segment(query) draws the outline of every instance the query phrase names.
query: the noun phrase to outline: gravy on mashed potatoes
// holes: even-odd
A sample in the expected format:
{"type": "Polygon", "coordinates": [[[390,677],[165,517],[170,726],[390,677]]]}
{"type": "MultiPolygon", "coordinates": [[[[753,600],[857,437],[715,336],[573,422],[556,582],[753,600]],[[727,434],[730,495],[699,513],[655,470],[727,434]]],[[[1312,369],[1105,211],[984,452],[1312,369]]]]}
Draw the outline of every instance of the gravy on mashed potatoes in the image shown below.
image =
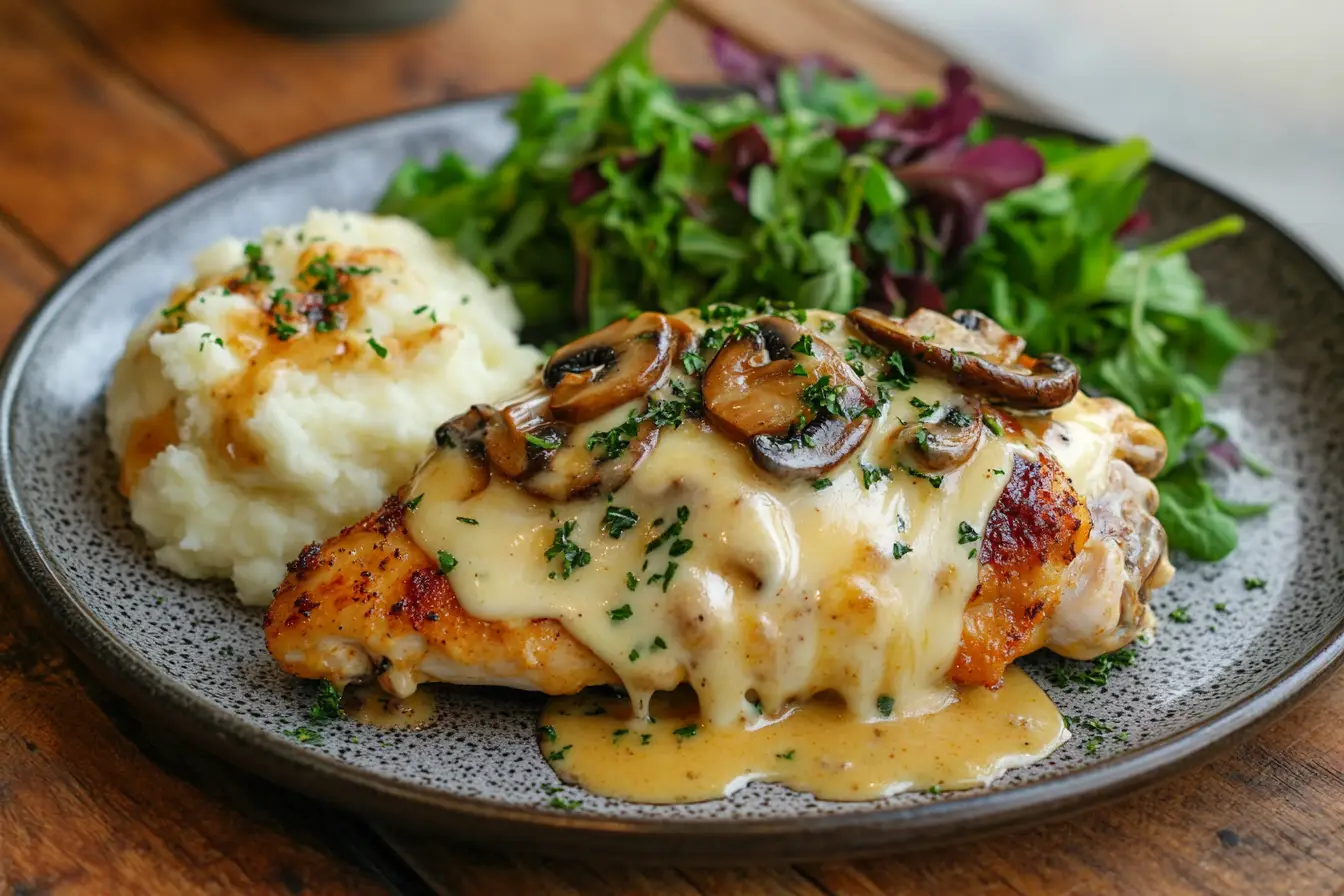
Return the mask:
{"type": "Polygon", "coordinates": [[[267,229],[254,244],[226,238],[195,258],[195,280],[180,287],[133,330],[107,393],[107,427],[134,522],[144,530],[159,563],[188,578],[231,577],[244,604],[265,604],[298,549],[363,516],[412,474],[437,425],[473,403],[506,397],[537,369],[542,357],[515,337],[522,320],[506,288],[492,288],[481,274],[416,225],[403,219],[314,210],[300,226],[267,229]]]}

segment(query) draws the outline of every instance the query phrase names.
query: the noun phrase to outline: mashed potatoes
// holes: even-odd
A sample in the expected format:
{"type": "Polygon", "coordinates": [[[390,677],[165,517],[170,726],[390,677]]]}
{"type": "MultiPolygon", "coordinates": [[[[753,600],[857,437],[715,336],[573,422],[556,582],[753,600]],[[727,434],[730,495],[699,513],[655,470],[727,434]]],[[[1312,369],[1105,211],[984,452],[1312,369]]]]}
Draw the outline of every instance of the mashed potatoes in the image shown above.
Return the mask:
{"type": "Polygon", "coordinates": [[[107,394],[108,435],[121,467],[121,487],[161,564],[189,578],[231,576],[243,603],[264,604],[283,577],[285,564],[306,544],[333,534],[374,508],[409,476],[429,445],[436,425],[476,402],[493,400],[515,391],[542,360],[538,351],[519,345],[514,332],[522,321],[506,289],[491,288],[480,274],[408,220],[314,210],[301,226],[271,229],[252,245],[229,238],[204,251],[195,261],[196,281],[179,288],[132,332],[107,394]]]}

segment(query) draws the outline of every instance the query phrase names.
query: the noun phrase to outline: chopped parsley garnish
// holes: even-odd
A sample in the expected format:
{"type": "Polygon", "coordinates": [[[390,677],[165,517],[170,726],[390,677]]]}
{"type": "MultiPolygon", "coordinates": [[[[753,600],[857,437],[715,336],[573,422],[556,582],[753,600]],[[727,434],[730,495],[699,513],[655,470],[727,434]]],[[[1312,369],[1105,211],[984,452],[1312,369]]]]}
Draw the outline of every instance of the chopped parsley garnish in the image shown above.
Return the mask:
{"type": "Polygon", "coordinates": [[[456,517],[456,519],[459,522],[469,525],[479,525],[479,521],[473,518],[461,516],[456,517]]]}
{"type": "Polygon", "coordinates": [[[935,785],[930,786],[926,792],[931,795],[938,795],[942,793],[942,789],[940,785],[935,784],[935,785]]]}
{"type": "Polygon", "coordinates": [[[828,478],[822,477],[815,480],[812,484],[812,488],[817,491],[825,489],[829,487],[834,483],[828,478]]]}
{"type": "Polygon", "coordinates": [[[527,443],[543,450],[557,450],[563,444],[559,441],[548,440],[532,434],[526,434],[524,438],[527,443]]]}
{"type": "Polygon", "coordinates": [[[458,565],[458,561],[452,554],[445,551],[438,551],[437,554],[438,563],[440,572],[446,576],[458,565]]]}
{"type": "Polygon", "coordinates": [[[1220,602],[1213,604],[1215,611],[1220,612],[1228,612],[1226,604],[1220,602]]]}
{"type": "Polygon", "coordinates": [[[859,465],[861,472],[863,485],[865,489],[870,489],[875,484],[885,478],[889,478],[891,474],[890,469],[871,465],[861,462],[859,465]]]}
{"type": "Polygon", "coordinates": [[[572,811],[582,805],[582,801],[578,799],[565,799],[558,796],[553,796],[547,804],[548,807],[564,811],[572,811]]]}
{"type": "Polygon", "coordinates": [[[901,542],[896,542],[893,544],[892,553],[894,558],[899,560],[912,551],[911,547],[901,542]]]}
{"type": "Polygon", "coordinates": [[[796,376],[807,376],[808,372],[801,363],[797,363],[790,371],[791,375],[796,376]]]}
{"type": "Polygon", "coordinates": [[[374,338],[368,338],[367,343],[378,356],[381,359],[385,359],[389,351],[374,338]]]}
{"type": "Polygon", "coordinates": [[[647,580],[647,584],[652,584],[661,581],[662,585],[662,591],[666,593],[673,577],[678,568],[678,564],[674,561],[669,561],[665,570],[661,573],[657,573],[653,575],[647,580]]]}
{"type": "Polygon", "coordinates": [[[920,449],[927,451],[929,447],[928,442],[928,431],[923,425],[916,428],[915,436],[915,440],[920,449]]]}
{"type": "Polygon", "coordinates": [[[817,414],[829,413],[837,417],[848,417],[840,403],[845,391],[844,387],[830,385],[830,375],[822,375],[815,381],[803,388],[799,393],[799,399],[803,405],[817,414]]]}
{"type": "Polygon", "coordinates": [[[619,622],[630,618],[634,614],[631,607],[628,603],[607,612],[612,622],[619,622]]]}
{"type": "Polygon", "coordinates": [[[544,736],[548,741],[554,742],[559,738],[554,727],[550,725],[540,726],[538,730],[540,734],[544,736]]]}
{"type": "Polygon", "coordinates": [[[548,761],[555,762],[564,760],[569,750],[572,749],[573,744],[567,744],[558,750],[552,751],[547,755],[548,761]]]}
{"type": "Polygon", "coordinates": [[[631,572],[627,572],[626,577],[626,585],[629,591],[636,591],[639,584],[638,578],[631,572]]]}
{"type": "Polygon", "coordinates": [[[1102,656],[1090,661],[1061,660],[1057,666],[1050,671],[1050,677],[1054,684],[1061,687],[1077,686],[1087,688],[1105,686],[1115,668],[1132,666],[1137,658],[1137,651],[1128,647],[1102,656]]]}
{"type": "Polygon", "coordinates": [[[652,641],[650,649],[651,652],[666,649],[667,645],[664,639],[660,636],[656,636],[652,641]]]}
{"type": "Polygon", "coordinates": [[[689,373],[696,376],[702,375],[706,369],[707,365],[703,358],[697,353],[692,351],[686,351],[681,355],[681,359],[684,369],[689,373]]]}
{"type": "Polygon", "coordinates": [[[696,736],[698,728],[697,724],[693,723],[674,730],[673,734],[680,739],[684,739],[696,736]]]}
{"type": "Polygon", "coordinates": [[[1192,621],[1188,608],[1182,606],[1174,609],[1169,613],[1169,618],[1172,622],[1184,624],[1192,621]]]}
{"type": "Polygon", "coordinates": [[[421,305],[413,311],[413,314],[418,315],[422,314],[424,311],[428,310],[429,306],[427,305],[421,305]]]}
{"type": "Polygon", "coordinates": [[[961,521],[958,526],[958,544],[967,544],[979,540],[980,536],[978,532],[966,521],[961,521]]]}
{"type": "Polygon", "coordinates": [[[301,743],[311,743],[315,745],[322,745],[322,737],[319,732],[303,725],[292,730],[283,731],[282,733],[297,740],[301,743]]]}
{"type": "Polygon", "coordinates": [[[904,391],[910,389],[916,380],[913,369],[907,366],[906,358],[897,352],[891,352],[886,359],[887,367],[881,378],[882,382],[889,383],[896,388],[904,391]]]}
{"type": "Polygon", "coordinates": [[[619,539],[622,534],[637,524],[639,517],[636,512],[628,508],[612,505],[608,505],[602,523],[602,527],[612,539],[619,539]]]}
{"type": "Polygon", "coordinates": [[[775,758],[786,760],[794,760],[796,752],[793,748],[788,751],[783,753],[777,753],[775,758]]]}
{"type": "Polygon", "coordinates": [[[940,402],[936,401],[931,405],[916,397],[911,397],[908,402],[919,411],[918,415],[920,419],[926,419],[933,415],[940,408],[940,402]]]}
{"type": "Polygon", "coordinates": [[[878,697],[876,704],[879,714],[885,718],[890,717],[894,709],[894,698],[887,695],[882,695],[878,697]]]}
{"type": "Polygon", "coordinates": [[[909,475],[916,478],[926,480],[932,487],[936,489],[940,488],[944,478],[944,475],[938,475],[926,474],[904,464],[900,464],[900,469],[909,475]]]}
{"type": "Polygon", "coordinates": [[[247,271],[244,277],[244,283],[257,282],[269,282],[274,279],[273,269],[269,266],[262,263],[263,251],[259,244],[249,243],[244,246],[244,254],[246,259],[247,271]]]}
{"type": "Polygon", "coordinates": [[[567,580],[574,570],[588,565],[591,561],[591,554],[572,542],[569,538],[577,524],[576,520],[568,520],[554,530],[553,544],[545,551],[545,558],[548,562],[558,556],[561,558],[561,576],[567,580]]]}
{"type": "MultiPolygon", "coordinates": [[[[676,539],[680,536],[683,525],[689,520],[689,508],[683,504],[677,508],[676,515],[677,519],[662,532],[646,545],[645,554],[651,553],[669,540],[676,539]]],[[[654,526],[660,525],[661,520],[655,520],[654,526]]]]}
{"type": "Polygon", "coordinates": [[[629,729],[623,728],[613,731],[613,743],[618,741],[620,738],[629,733],[629,729]]]}
{"type": "Polygon", "coordinates": [[[943,416],[942,422],[955,427],[964,428],[971,425],[972,419],[957,407],[949,407],[943,416]]]}
{"type": "Polygon", "coordinates": [[[628,658],[629,662],[634,663],[640,658],[640,654],[638,649],[633,649],[628,653],[628,658]]]}
{"type": "Polygon", "coordinates": [[[998,468],[994,468],[990,471],[995,475],[1006,475],[1006,471],[998,468]]]}
{"type": "Polygon", "coordinates": [[[835,330],[837,325],[835,321],[830,319],[826,319],[821,322],[818,328],[821,333],[829,333],[835,330]]]}
{"type": "Polygon", "coordinates": [[[690,539],[678,539],[669,547],[669,556],[674,557],[681,556],[687,553],[693,548],[694,544],[690,539]]]}
{"type": "Polygon", "coordinates": [[[269,332],[283,342],[287,341],[291,338],[299,333],[298,329],[283,319],[277,312],[273,317],[273,325],[270,327],[269,332]]]}
{"type": "Polygon", "coordinates": [[[1249,590],[1264,589],[1268,583],[1264,579],[1256,577],[1246,577],[1243,580],[1244,589],[1249,590]]]}
{"type": "Polygon", "coordinates": [[[323,722],[342,718],[345,714],[342,707],[340,694],[330,682],[323,680],[318,687],[318,696],[309,713],[310,719],[316,722],[323,722]]]}
{"type": "Polygon", "coordinates": [[[814,350],[813,337],[809,334],[804,333],[791,347],[791,351],[795,353],[810,356],[814,356],[814,350]]]}
{"type": "Polygon", "coordinates": [[[647,733],[640,735],[641,741],[641,745],[647,745],[650,743],[652,735],[647,733]]]}
{"type": "Polygon", "coordinates": [[[198,351],[203,351],[204,347],[211,341],[219,347],[223,347],[224,345],[222,338],[213,336],[213,334],[209,332],[204,332],[201,337],[200,343],[198,347],[198,351]]]}
{"type": "Polygon", "coordinates": [[[1004,431],[1000,421],[996,414],[985,414],[982,418],[985,425],[995,436],[1003,436],[1004,431]]]}
{"type": "Polygon", "coordinates": [[[406,511],[414,511],[419,506],[424,496],[423,492],[405,503],[404,507],[406,511]]]}

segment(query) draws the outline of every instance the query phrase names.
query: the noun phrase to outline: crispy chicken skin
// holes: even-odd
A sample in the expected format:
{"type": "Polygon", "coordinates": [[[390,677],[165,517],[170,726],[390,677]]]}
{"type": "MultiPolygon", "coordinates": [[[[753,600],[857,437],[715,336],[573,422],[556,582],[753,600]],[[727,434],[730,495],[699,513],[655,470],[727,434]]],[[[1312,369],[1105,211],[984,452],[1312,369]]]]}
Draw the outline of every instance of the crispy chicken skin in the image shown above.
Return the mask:
{"type": "Polygon", "coordinates": [[[503,686],[563,695],[590,685],[618,683],[615,673],[553,620],[534,620],[514,625],[480,620],[464,612],[435,561],[413,542],[405,527],[403,502],[393,496],[375,513],[321,544],[310,544],[289,567],[289,571],[264,619],[268,649],[285,671],[301,677],[346,682],[376,678],[388,693],[407,697],[421,682],[434,681],[503,686]]]}

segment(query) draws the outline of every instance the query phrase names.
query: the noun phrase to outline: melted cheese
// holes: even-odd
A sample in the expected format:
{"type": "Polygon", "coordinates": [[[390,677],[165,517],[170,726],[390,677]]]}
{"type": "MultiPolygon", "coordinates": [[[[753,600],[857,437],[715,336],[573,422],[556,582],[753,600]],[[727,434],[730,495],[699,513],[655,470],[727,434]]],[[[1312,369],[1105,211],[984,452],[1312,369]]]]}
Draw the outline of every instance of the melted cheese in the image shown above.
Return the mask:
{"type": "Polygon", "coordinates": [[[551,700],[541,718],[541,748],[561,778],[600,795],[656,803],[698,802],[723,797],[753,781],[773,781],[829,800],[869,800],[911,791],[954,790],[987,784],[1004,772],[1040,760],[1070,737],[1049,697],[1024,673],[1011,667],[999,689],[969,688],[940,712],[879,722],[860,721],[837,700],[813,699],[776,718],[761,717],[741,727],[700,726],[695,701],[681,694],[660,695],[653,701],[653,723],[632,717],[629,702],[615,696],[587,694],[551,700]]]}
{"type": "MultiPolygon", "coordinates": [[[[940,487],[892,467],[892,475],[865,488],[859,462],[891,468],[892,443],[904,423],[918,419],[919,407],[955,399],[953,386],[928,375],[890,399],[859,452],[826,474],[832,485],[818,490],[810,480],[782,480],[756,467],[747,450],[699,420],[662,430],[657,444],[610,502],[637,512],[640,523],[616,539],[601,528],[610,501],[603,495],[552,506],[497,476],[489,488],[465,500],[457,500],[451,450],[428,460],[406,493],[425,496],[408,519],[414,539],[432,555],[443,550],[457,559],[452,586],[467,613],[489,620],[555,618],[618,673],[641,713],[653,692],[690,682],[708,723],[735,723],[750,700],[759,700],[772,711],[823,690],[834,690],[861,716],[873,717],[880,698],[891,697],[900,715],[934,711],[952,699],[946,676],[960,639],[962,610],[977,581],[976,543],[962,541],[962,524],[981,532],[1006,479],[1013,453],[1028,451],[1024,444],[986,434],[971,461],[944,476],[940,487]],[[571,540],[591,554],[591,563],[563,577],[559,560],[545,557],[559,527],[572,519],[571,540]],[[652,550],[646,549],[686,508],[681,534],[652,550]],[[672,557],[672,543],[689,540],[689,551],[672,557]],[[897,542],[911,548],[902,558],[893,556],[897,542]]],[[[607,430],[624,420],[631,407],[619,408],[591,425],[607,430]]],[[[842,325],[825,337],[843,351],[849,334],[842,325]]]]}
{"type": "MultiPolygon", "coordinates": [[[[953,402],[959,392],[937,375],[923,375],[906,391],[894,390],[859,451],[827,473],[828,487],[777,478],[757,467],[747,449],[698,419],[661,431],[657,443],[617,493],[552,505],[498,476],[478,494],[461,498],[462,453],[443,450],[428,458],[404,493],[418,504],[407,520],[414,540],[432,555],[444,551],[456,559],[451,585],[466,612],[486,620],[556,619],[618,674],[631,702],[588,696],[553,699],[544,719],[571,748],[559,763],[561,774],[598,792],[653,802],[710,799],[754,779],[776,780],[831,799],[866,799],[914,788],[972,786],[1047,754],[1068,737],[1059,715],[1042,692],[1015,669],[999,691],[957,690],[946,680],[962,634],[963,611],[978,582],[977,540],[965,536],[966,526],[981,534],[1018,455],[1031,456],[1047,441],[1086,498],[1105,489],[1104,469],[1115,448],[1109,420],[1082,397],[1071,409],[1000,437],[985,430],[972,458],[934,484],[894,465],[895,437],[929,405],[953,402]],[[569,538],[591,561],[565,575],[559,558],[545,556],[570,521],[569,538]],[[639,522],[616,539],[603,530],[603,518],[611,505],[637,512],[639,522]],[[693,711],[660,701],[682,683],[694,690],[693,711]],[[892,472],[865,488],[861,463],[892,472]],[[680,517],[686,517],[677,535],[649,548],[680,517]],[[672,733],[688,723],[699,726],[693,739],[672,733]]],[[[617,409],[575,432],[577,438],[621,424],[642,402],[617,409]]],[[[813,312],[810,324],[828,318],[840,324],[821,337],[844,352],[853,333],[838,316],[813,312]]]]}

